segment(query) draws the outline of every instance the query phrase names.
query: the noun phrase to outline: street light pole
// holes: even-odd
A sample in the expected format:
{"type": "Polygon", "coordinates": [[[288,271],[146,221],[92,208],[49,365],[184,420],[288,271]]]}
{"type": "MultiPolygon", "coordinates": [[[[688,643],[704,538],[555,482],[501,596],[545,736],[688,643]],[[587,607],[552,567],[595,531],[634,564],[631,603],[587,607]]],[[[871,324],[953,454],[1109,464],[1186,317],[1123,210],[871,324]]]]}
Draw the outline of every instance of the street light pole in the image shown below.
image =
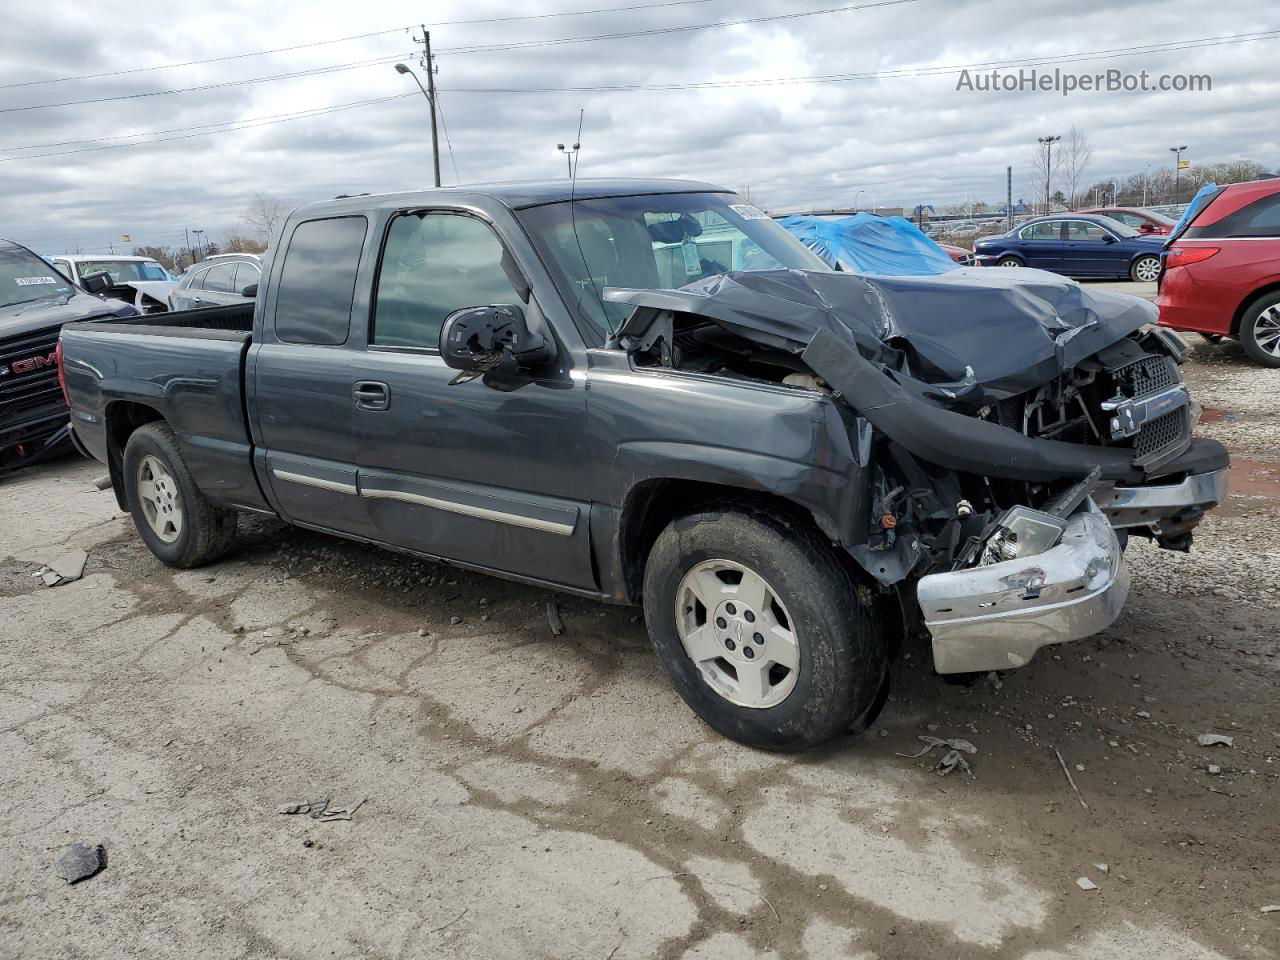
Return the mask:
{"type": "Polygon", "coordinates": [[[1181,153],[1187,149],[1187,145],[1169,147],[1170,151],[1175,153],[1175,188],[1173,202],[1178,204],[1180,196],[1180,185],[1181,153]]]}
{"type": "Polygon", "coordinates": [[[854,213],[858,213],[858,198],[860,197],[861,193],[866,191],[860,189],[855,192],[855,198],[853,207],[854,209],[854,213]]]}
{"type": "Polygon", "coordinates": [[[1050,214],[1051,159],[1052,144],[1059,141],[1063,138],[1057,135],[1052,135],[1038,138],[1038,142],[1044,145],[1045,149],[1046,163],[1045,210],[1046,215],[1050,214]]]}
{"type": "Polygon", "coordinates": [[[415,73],[405,63],[396,63],[394,67],[397,73],[404,74],[411,76],[427,100],[430,108],[432,148],[434,176],[434,184],[437,188],[441,186],[439,149],[438,144],[436,108],[434,93],[433,68],[431,58],[429,33],[425,35],[428,82],[432,92],[425,88],[415,73]]]}
{"type": "Polygon", "coordinates": [[[202,229],[192,229],[192,233],[196,236],[197,249],[200,251],[200,260],[204,259],[204,243],[202,238],[205,231],[202,229]]]}

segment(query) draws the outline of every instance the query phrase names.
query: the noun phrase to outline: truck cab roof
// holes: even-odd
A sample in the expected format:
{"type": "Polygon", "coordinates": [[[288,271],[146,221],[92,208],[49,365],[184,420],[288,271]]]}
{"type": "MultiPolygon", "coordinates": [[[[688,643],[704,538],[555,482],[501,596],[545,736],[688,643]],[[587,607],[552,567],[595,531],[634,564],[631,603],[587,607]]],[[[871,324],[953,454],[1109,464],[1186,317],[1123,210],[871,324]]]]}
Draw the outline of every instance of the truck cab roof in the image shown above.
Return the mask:
{"type": "Polygon", "coordinates": [[[353,211],[386,206],[400,206],[421,202],[423,206],[442,201],[464,201],[484,198],[515,210],[578,199],[584,200],[623,196],[684,193],[731,193],[727,188],[699,181],[670,179],[599,178],[577,180],[576,184],[567,179],[520,181],[477,184],[370,195],[348,196],[306,205],[294,212],[306,215],[319,209],[353,211]]]}

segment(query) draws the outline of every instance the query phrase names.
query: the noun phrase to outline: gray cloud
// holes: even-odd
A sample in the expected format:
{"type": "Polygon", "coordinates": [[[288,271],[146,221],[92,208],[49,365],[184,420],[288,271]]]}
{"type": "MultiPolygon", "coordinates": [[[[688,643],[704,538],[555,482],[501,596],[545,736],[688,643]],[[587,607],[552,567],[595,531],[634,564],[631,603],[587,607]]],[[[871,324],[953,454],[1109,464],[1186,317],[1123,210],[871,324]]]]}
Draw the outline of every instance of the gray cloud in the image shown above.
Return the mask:
{"type": "MultiPolygon", "coordinates": [[[[725,89],[614,92],[473,94],[464,89],[688,83],[865,72],[1066,54],[1267,29],[1272,3],[1240,0],[1228,24],[1207,23],[1201,5],[1182,0],[1138,7],[1099,0],[1018,6],[986,0],[927,0],[895,7],[651,37],[468,54],[448,53],[450,48],[676,26],[818,8],[818,0],[791,0],[785,8],[758,0],[711,2],[615,14],[434,28],[442,106],[462,182],[560,176],[566,168],[554,145],[574,138],[579,108],[585,110],[582,176],[689,176],[746,190],[766,207],[839,206],[855,199],[904,206],[1002,198],[1006,164],[1015,167],[1015,192],[1030,195],[1039,176],[1029,163],[1036,136],[1082,127],[1096,146],[1090,181],[1169,165],[1168,145],[1187,142],[1192,160],[1256,159],[1274,167],[1280,154],[1280,135],[1272,118],[1280,87],[1273,65],[1280,40],[1089,60],[1062,69],[1210,73],[1213,92],[1174,94],[957,93],[955,74],[725,89]]],[[[0,157],[17,157],[0,163],[0,234],[54,253],[73,246],[95,249],[127,232],[139,243],[176,244],[185,227],[203,227],[213,238],[233,227],[254,192],[304,202],[343,193],[429,186],[430,164],[426,103],[410,98],[243,131],[38,159],[28,155],[73,150],[75,145],[21,151],[15,147],[235,121],[409,92],[413,84],[382,63],[318,76],[97,104],[0,113],[0,157]]],[[[408,18],[404,5],[372,0],[355,7],[337,0],[269,5],[233,0],[190,10],[143,1],[108,22],[58,16],[30,0],[9,0],[0,84],[207,58],[393,27],[408,18]]],[[[398,33],[279,54],[89,80],[0,89],[0,108],[114,96],[282,73],[409,52],[409,35],[398,33]]],[[[441,0],[430,7],[437,20],[510,15],[516,7],[495,0],[441,0]]],[[[550,12],[580,5],[559,0],[523,11],[550,12]]],[[[442,142],[444,182],[453,183],[453,163],[442,142]]]]}

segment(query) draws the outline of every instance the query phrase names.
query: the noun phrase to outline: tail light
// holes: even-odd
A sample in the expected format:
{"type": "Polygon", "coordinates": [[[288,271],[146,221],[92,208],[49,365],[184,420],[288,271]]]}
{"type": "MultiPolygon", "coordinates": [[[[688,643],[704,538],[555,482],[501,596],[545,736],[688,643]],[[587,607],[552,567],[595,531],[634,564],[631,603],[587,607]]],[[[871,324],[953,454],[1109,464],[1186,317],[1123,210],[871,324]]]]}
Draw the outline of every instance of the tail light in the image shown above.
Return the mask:
{"type": "Polygon", "coordinates": [[[1217,247],[1203,246],[1186,247],[1182,246],[1173,246],[1167,252],[1165,260],[1166,269],[1181,266],[1186,266],[1204,261],[1214,256],[1221,250],[1217,247]]]}
{"type": "Polygon", "coordinates": [[[65,377],[63,351],[61,339],[59,338],[55,352],[56,367],[58,380],[64,399],[69,409],[70,405],[70,399],[65,377]]]}

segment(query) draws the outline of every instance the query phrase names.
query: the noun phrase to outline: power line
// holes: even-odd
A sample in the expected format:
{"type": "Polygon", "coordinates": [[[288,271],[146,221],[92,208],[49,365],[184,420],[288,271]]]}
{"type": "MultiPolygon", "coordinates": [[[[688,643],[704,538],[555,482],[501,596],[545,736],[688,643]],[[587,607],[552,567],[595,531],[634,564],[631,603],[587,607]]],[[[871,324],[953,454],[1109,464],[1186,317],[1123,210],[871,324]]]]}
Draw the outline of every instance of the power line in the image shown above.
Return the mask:
{"type": "Polygon", "coordinates": [[[445,119],[442,101],[437,95],[436,99],[440,117],[441,124],[445,137],[451,161],[455,175],[455,184],[460,186],[460,178],[447,126],[445,119]]]}
{"type": "Polygon", "coordinates": [[[736,80],[677,82],[662,84],[622,84],[555,87],[461,87],[441,88],[443,92],[483,94],[626,92],[631,91],[665,91],[784,85],[807,83],[900,78],[913,78],[954,73],[968,69],[1054,65],[1145,54],[1169,52],[1280,38],[1280,29],[1260,33],[1182,41],[1168,41],[1163,43],[1046,57],[929,66],[909,67],[869,72],[736,80]]]}
{"type": "Polygon", "coordinates": [[[280,119],[272,119],[259,122],[229,121],[224,125],[225,129],[212,130],[169,137],[162,137],[128,143],[118,143],[50,153],[4,157],[0,158],[0,163],[5,162],[63,156],[188,139],[272,125],[334,113],[367,105],[398,100],[416,95],[411,92],[349,103],[332,107],[316,108],[291,115],[278,115],[280,119]]]}
{"type": "MultiPolygon", "coordinates": [[[[0,84],[0,90],[102,78],[225,62],[383,36],[412,29],[412,24],[382,30],[292,45],[195,60],[46,79],[0,84]]],[[[622,12],[706,3],[714,0],[662,0],[662,2],[592,9],[588,10],[442,21],[431,25],[436,26],[478,24],[558,18],[622,12]]]]}
{"type": "MultiPolygon", "coordinates": [[[[868,3],[762,17],[587,36],[468,47],[452,48],[451,53],[474,53],[619,39],[647,37],[725,27],[747,25],[921,2],[921,0],[875,0],[868,3]]],[[[24,112],[49,108],[93,104],[200,91],[330,73],[403,59],[405,55],[398,55],[352,62],[288,73],[224,82],[138,93],[5,108],[0,108],[0,113],[24,112]]]]}
{"type": "Polygon", "coordinates": [[[510,50],[619,39],[656,36],[720,28],[790,20],[921,2],[921,0],[873,0],[873,2],[759,17],[595,35],[447,48],[435,52],[439,56],[510,50]]]}
{"type": "Polygon", "coordinates": [[[189,87],[77,100],[15,107],[0,108],[0,113],[13,113],[58,107],[101,103],[209,90],[291,78],[315,76],[373,65],[390,63],[413,55],[412,51],[407,54],[401,53],[394,55],[268,76],[206,84],[189,87]]]}

